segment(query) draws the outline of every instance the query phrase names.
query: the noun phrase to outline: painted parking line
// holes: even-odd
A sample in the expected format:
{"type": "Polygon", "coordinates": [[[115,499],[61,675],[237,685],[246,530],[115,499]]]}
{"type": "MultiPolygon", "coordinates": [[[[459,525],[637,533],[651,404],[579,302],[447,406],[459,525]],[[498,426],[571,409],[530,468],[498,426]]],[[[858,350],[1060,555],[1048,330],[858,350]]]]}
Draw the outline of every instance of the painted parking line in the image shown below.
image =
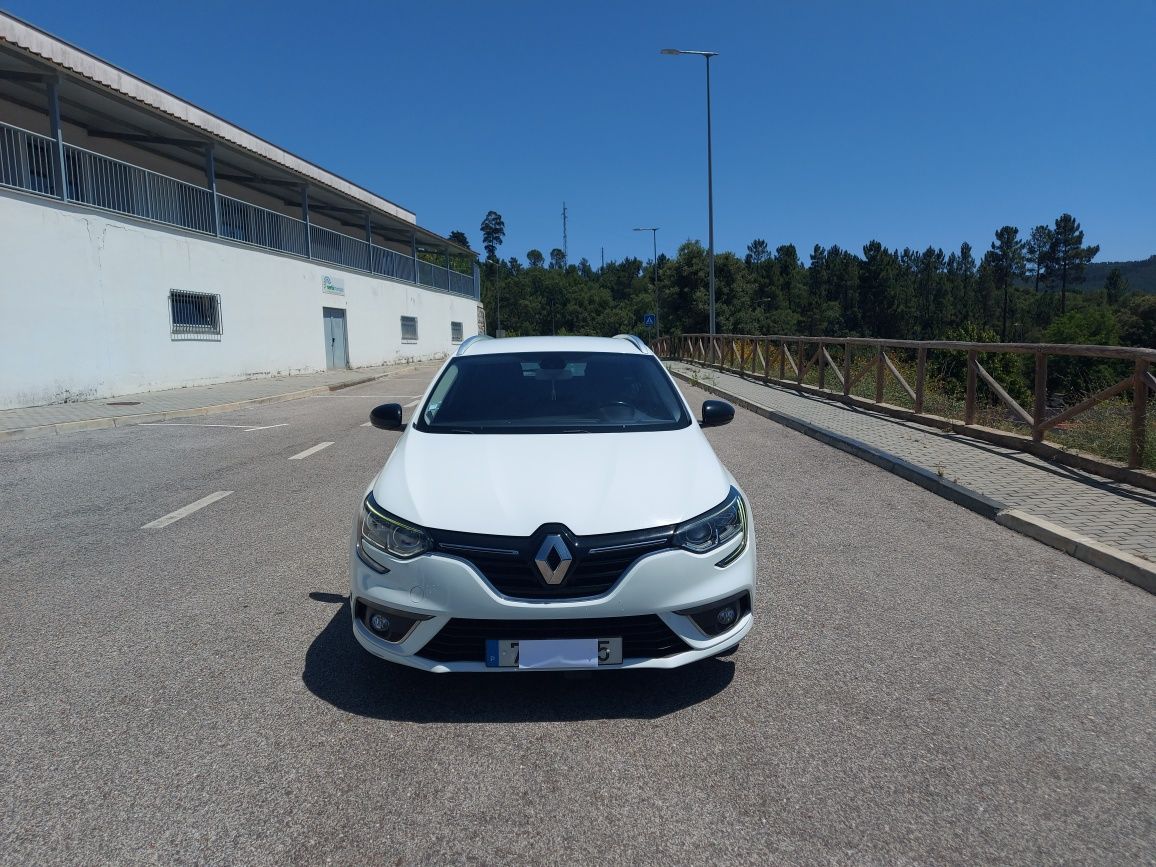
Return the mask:
{"type": "Polygon", "coordinates": [[[184,507],[142,526],[141,529],[158,529],[169,525],[233,493],[232,491],[219,491],[202,498],[184,507]]]}
{"type": "Polygon", "coordinates": [[[288,423],[283,423],[272,425],[260,426],[200,423],[185,423],[163,422],[161,423],[141,423],[136,426],[185,426],[238,429],[248,432],[252,431],[269,429],[284,426],[288,426],[288,423]]]}
{"type": "Polygon", "coordinates": [[[409,408],[414,406],[420,402],[421,398],[419,395],[417,398],[413,400],[408,403],[404,404],[404,408],[409,408]]]}
{"type": "Polygon", "coordinates": [[[322,442],[293,456],[290,457],[289,460],[300,460],[310,456],[334,444],[333,442],[322,442]]]}

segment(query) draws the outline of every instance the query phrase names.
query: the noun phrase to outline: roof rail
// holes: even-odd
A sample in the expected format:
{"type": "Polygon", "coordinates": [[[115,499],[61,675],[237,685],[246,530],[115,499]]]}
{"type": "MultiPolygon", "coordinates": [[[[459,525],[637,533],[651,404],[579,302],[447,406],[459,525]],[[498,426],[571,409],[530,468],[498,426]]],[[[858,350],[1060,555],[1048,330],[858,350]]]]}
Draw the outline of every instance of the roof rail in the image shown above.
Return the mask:
{"type": "Polygon", "coordinates": [[[484,334],[477,334],[466,338],[459,346],[455,354],[457,356],[461,355],[474,343],[480,340],[487,339],[493,339],[490,335],[484,334]]]}
{"type": "Polygon", "coordinates": [[[629,341],[637,347],[639,351],[645,353],[649,351],[644,341],[639,336],[631,334],[620,334],[615,335],[615,339],[624,339],[629,341]]]}

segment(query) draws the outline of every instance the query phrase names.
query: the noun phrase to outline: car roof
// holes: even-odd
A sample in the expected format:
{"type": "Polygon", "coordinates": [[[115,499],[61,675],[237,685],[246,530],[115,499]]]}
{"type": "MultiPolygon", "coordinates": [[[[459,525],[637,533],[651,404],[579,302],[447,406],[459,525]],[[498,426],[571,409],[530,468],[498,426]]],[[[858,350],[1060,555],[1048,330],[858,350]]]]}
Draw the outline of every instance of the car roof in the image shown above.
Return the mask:
{"type": "Polygon", "coordinates": [[[579,336],[549,336],[494,338],[482,337],[470,340],[459,349],[458,356],[511,353],[566,352],[590,352],[632,354],[651,354],[642,341],[632,335],[623,335],[614,338],[579,336]]]}

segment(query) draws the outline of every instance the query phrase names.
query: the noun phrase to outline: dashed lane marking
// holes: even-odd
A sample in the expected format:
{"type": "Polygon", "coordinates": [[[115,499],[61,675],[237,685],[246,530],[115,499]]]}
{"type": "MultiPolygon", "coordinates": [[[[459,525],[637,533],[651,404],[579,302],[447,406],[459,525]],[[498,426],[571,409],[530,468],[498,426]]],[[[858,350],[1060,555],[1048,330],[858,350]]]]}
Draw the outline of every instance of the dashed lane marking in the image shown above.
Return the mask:
{"type": "Polygon", "coordinates": [[[261,426],[197,423],[185,423],[164,422],[160,423],[142,423],[136,426],[186,426],[239,429],[246,432],[269,429],[288,425],[288,423],[261,426]]]}
{"type": "Polygon", "coordinates": [[[289,460],[301,460],[314,454],[334,444],[335,443],[326,441],[318,444],[295,455],[290,457],[289,460]]]}
{"type": "Polygon", "coordinates": [[[157,529],[165,527],[233,493],[232,491],[219,491],[202,498],[184,507],[144,525],[140,529],[157,529]]]}

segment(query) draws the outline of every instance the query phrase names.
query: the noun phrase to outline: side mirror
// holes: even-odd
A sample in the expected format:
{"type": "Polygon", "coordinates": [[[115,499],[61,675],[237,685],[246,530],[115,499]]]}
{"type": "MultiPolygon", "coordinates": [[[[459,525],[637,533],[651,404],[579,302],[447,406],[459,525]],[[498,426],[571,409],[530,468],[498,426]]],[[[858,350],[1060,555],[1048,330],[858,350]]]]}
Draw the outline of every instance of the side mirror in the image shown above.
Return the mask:
{"type": "Polygon", "coordinates": [[[701,427],[707,427],[725,425],[733,420],[734,414],[734,407],[725,401],[717,400],[705,400],[702,405],[702,416],[701,427]]]}
{"type": "Polygon", "coordinates": [[[370,411],[370,422],[376,428],[387,430],[397,430],[402,428],[402,406],[397,403],[378,405],[370,411]]]}

